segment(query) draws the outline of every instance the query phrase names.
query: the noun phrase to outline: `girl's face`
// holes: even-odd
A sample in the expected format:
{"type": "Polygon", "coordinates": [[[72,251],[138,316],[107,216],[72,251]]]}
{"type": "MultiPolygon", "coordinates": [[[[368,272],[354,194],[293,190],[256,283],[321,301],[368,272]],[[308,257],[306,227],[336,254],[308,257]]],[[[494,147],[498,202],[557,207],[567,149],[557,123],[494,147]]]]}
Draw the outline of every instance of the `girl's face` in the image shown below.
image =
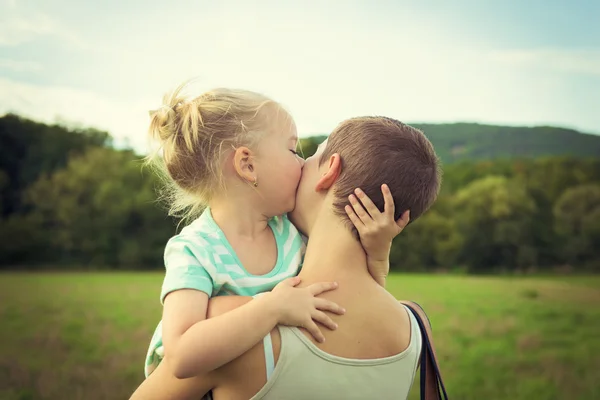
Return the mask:
{"type": "Polygon", "coordinates": [[[292,211],[295,206],[296,193],[301,177],[304,160],[296,153],[298,138],[295,123],[289,114],[282,112],[275,121],[273,128],[262,139],[257,148],[257,155],[255,162],[258,184],[257,189],[263,202],[262,207],[271,216],[281,215],[292,211]]]}
{"type": "Polygon", "coordinates": [[[302,175],[296,195],[296,206],[289,216],[292,223],[304,234],[308,235],[310,227],[316,218],[320,205],[324,195],[316,190],[319,180],[327,170],[327,164],[319,165],[321,156],[327,145],[327,139],[325,139],[318,147],[314,155],[308,158],[304,166],[302,175]]]}

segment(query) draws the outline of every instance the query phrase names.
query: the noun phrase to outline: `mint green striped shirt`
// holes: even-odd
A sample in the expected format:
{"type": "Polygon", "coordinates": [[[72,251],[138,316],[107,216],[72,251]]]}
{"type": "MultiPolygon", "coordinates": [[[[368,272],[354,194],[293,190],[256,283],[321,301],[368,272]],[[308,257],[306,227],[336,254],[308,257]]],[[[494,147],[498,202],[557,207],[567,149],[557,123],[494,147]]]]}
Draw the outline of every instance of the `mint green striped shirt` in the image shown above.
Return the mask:
{"type": "MultiPolygon", "coordinates": [[[[277,259],[275,267],[268,273],[263,275],[251,275],[243,266],[221,230],[212,217],[210,210],[207,208],[200,217],[183,229],[181,233],[171,238],[166,245],[164,256],[166,272],[161,291],[160,300],[162,304],[167,294],[180,289],[194,289],[207,293],[209,297],[224,295],[234,295],[251,296],[271,290],[281,281],[297,275],[301,266],[306,246],[301,235],[286,215],[269,219],[268,224],[272,231],[277,245],[277,259]]],[[[153,336],[146,356],[145,371],[146,377],[156,368],[164,356],[162,340],[162,322],[159,322],[153,336]]]]}

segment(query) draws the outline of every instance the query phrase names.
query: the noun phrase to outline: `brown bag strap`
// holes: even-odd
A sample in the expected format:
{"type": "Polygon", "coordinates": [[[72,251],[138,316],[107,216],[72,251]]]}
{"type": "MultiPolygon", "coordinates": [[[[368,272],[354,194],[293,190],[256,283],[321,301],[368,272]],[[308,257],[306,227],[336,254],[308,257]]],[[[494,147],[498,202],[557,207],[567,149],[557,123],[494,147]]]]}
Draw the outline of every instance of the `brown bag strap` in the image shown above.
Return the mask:
{"type": "Polygon", "coordinates": [[[424,310],[417,303],[409,301],[401,301],[414,315],[418,323],[422,338],[422,345],[420,365],[420,395],[421,400],[448,400],[448,398],[436,357],[433,341],[430,322],[424,310]]]}

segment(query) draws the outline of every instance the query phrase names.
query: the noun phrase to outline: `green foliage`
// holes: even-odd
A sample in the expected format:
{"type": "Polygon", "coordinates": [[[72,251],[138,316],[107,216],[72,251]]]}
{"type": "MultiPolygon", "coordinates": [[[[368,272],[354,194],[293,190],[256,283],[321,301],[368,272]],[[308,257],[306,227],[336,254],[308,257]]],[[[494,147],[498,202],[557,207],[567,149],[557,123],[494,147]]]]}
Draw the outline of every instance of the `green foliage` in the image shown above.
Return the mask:
{"type": "Polygon", "coordinates": [[[593,262],[598,260],[600,253],[600,184],[590,184],[579,186],[566,190],[557,202],[554,208],[555,224],[556,231],[560,238],[561,246],[565,259],[572,264],[593,262]]]}
{"type": "Polygon", "coordinates": [[[301,155],[305,158],[312,156],[316,151],[319,144],[323,142],[328,136],[323,135],[318,136],[314,136],[306,138],[301,138],[299,141],[299,151],[301,155]]]}
{"type": "MultiPolygon", "coordinates": [[[[600,159],[568,156],[563,154],[590,155],[596,150],[600,138],[556,128],[518,128],[494,127],[472,124],[448,125],[421,125],[445,160],[443,190],[434,206],[394,241],[391,254],[391,268],[398,270],[455,270],[472,272],[541,270],[557,267],[600,271],[600,159]]],[[[141,168],[140,157],[131,151],[112,148],[109,134],[94,130],[41,124],[8,114],[0,119],[0,260],[0,267],[57,265],[96,268],[161,268],[163,248],[168,238],[176,232],[176,224],[156,202],[159,181],[152,173],[141,168]]],[[[312,155],[325,136],[301,138],[299,148],[305,157],[312,155]]]]}
{"type": "Polygon", "coordinates": [[[46,125],[22,118],[11,114],[0,117],[0,215],[4,216],[21,211],[21,195],[26,188],[38,179],[42,173],[48,174],[55,170],[62,168],[67,162],[69,156],[80,154],[88,148],[109,145],[111,141],[108,133],[89,128],[83,129],[71,129],[56,125],[46,125]]]}
{"type": "Polygon", "coordinates": [[[66,167],[49,176],[43,176],[27,190],[25,202],[33,209],[32,214],[43,231],[53,233],[49,238],[51,246],[62,249],[62,258],[76,262],[94,265],[120,265],[144,267],[155,266],[160,259],[165,238],[175,229],[164,217],[164,212],[158,209],[155,199],[155,179],[150,175],[146,177],[141,174],[139,158],[129,151],[118,151],[103,147],[91,149],[83,155],[71,158],[66,167]]]}
{"type": "Polygon", "coordinates": [[[463,236],[457,229],[456,221],[440,214],[435,209],[423,215],[415,224],[409,225],[402,234],[402,239],[397,239],[394,243],[390,258],[390,264],[396,269],[404,271],[411,270],[418,270],[426,266],[430,268],[449,269],[455,266],[462,248],[464,240],[463,236]]]}
{"type": "Polygon", "coordinates": [[[502,176],[491,175],[484,178],[474,181],[457,193],[454,199],[455,216],[459,231],[465,239],[461,259],[475,270],[492,267],[503,267],[535,265],[537,260],[531,244],[533,234],[532,227],[532,217],[536,209],[535,203],[524,187],[502,176]]]}

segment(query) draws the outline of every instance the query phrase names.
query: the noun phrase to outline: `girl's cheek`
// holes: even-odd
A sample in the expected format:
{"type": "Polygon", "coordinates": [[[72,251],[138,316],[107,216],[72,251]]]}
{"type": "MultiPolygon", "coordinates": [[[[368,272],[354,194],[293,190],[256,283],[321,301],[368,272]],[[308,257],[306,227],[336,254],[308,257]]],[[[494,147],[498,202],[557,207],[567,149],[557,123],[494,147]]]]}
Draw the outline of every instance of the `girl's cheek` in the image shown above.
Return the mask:
{"type": "Polygon", "coordinates": [[[297,171],[296,182],[296,186],[298,186],[300,182],[303,173],[303,169],[301,166],[297,171]]]}
{"type": "Polygon", "coordinates": [[[291,170],[287,176],[287,183],[291,186],[289,186],[291,190],[292,186],[296,191],[300,183],[302,172],[303,171],[299,168],[292,171],[291,170]]]}

